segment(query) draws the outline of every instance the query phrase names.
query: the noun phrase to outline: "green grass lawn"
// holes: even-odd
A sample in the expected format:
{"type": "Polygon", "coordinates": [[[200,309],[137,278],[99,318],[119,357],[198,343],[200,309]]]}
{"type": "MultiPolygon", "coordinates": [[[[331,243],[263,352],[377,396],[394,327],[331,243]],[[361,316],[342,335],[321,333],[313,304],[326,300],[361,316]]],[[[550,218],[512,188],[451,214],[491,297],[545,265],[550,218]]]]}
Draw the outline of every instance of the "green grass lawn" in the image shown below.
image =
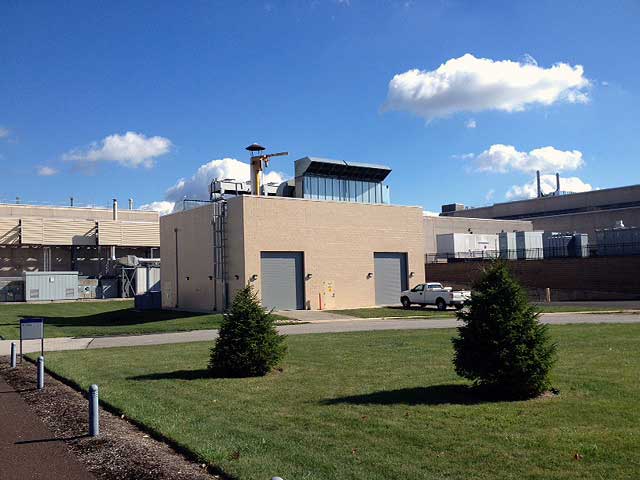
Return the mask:
{"type": "Polygon", "coordinates": [[[552,334],[559,347],[559,362],[553,373],[553,383],[562,393],[557,397],[514,402],[484,402],[473,396],[452,368],[451,330],[393,331],[291,336],[286,340],[290,351],[282,370],[263,378],[239,379],[211,379],[206,372],[210,344],[206,343],[52,353],[47,354],[47,367],[85,388],[98,382],[102,400],[194,453],[202,460],[240,479],[268,479],[277,474],[286,479],[575,479],[596,478],[637,479],[640,475],[640,398],[637,391],[640,374],[640,325],[626,325],[580,325],[552,327],[552,334]]]}
{"type": "Polygon", "coordinates": [[[220,314],[203,314],[169,311],[134,311],[132,301],[102,301],[94,302],[36,304],[17,303],[10,305],[0,305],[0,335],[5,339],[19,339],[19,322],[22,317],[45,317],[45,337],[83,337],[173,332],[217,328],[222,318],[220,314]]]}
{"type": "MultiPolygon", "coordinates": [[[[454,309],[450,308],[446,311],[439,311],[434,307],[423,307],[413,306],[409,309],[406,309],[399,307],[377,307],[339,310],[330,310],[330,312],[360,318],[379,318],[392,317],[415,318],[451,318],[455,317],[455,313],[454,309]]],[[[596,313],[604,311],[623,312],[627,309],[607,306],[586,306],[564,305],[548,305],[538,304],[536,306],[541,313],[550,313],[591,312],[596,313]]]]}
{"type": "Polygon", "coordinates": [[[630,310],[627,308],[622,308],[614,306],[592,306],[584,307],[586,306],[562,305],[551,305],[537,304],[536,307],[543,313],[560,313],[581,312],[596,313],[608,311],[609,312],[624,312],[630,310]]]}
{"type": "Polygon", "coordinates": [[[431,317],[438,318],[448,318],[455,317],[454,310],[443,311],[439,311],[433,307],[419,308],[421,307],[412,307],[408,310],[401,307],[373,307],[369,308],[348,309],[340,310],[331,310],[328,312],[361,318],[401,317],[408,318],[427,318],[431,317]]]}

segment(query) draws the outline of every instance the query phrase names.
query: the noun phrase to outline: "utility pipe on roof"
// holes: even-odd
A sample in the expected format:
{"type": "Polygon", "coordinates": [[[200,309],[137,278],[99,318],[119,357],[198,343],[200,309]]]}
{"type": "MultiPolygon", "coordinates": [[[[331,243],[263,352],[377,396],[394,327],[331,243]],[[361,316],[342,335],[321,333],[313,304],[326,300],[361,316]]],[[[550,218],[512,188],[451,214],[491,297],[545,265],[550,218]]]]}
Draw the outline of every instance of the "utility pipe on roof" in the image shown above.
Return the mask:
{"type": "Polygon", "coordinates": [[[132,197],[131,199],[130,197],[128,201],[129,209],[129,210],[133,210],[133,205],[134,205],[132,197]]]}
{"type": "Polygon", "coordinates": [[[112,206],[113,214],[113,219],[114,221],[118,220],[118,201],[115,197],[113,200],[113,208],[112,206]]]}

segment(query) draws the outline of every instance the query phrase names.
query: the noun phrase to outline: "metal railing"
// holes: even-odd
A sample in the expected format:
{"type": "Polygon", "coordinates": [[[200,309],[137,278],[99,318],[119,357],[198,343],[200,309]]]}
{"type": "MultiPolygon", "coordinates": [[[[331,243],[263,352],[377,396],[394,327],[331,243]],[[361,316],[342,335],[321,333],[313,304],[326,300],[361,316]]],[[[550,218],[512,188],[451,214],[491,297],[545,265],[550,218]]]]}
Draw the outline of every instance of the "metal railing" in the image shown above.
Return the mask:
{"type": "Polygon", "coordinates": [[[486,261],[497,259],[510,260],[536,260],[560,258],[576,258],[622,256],[631,256],[640,255],[640,242],[623,243],[570,247],[556,246],[545,248],[502,250],[485,250],[443,253],[426,253],[426,263],[444,263],[486,261]]]}

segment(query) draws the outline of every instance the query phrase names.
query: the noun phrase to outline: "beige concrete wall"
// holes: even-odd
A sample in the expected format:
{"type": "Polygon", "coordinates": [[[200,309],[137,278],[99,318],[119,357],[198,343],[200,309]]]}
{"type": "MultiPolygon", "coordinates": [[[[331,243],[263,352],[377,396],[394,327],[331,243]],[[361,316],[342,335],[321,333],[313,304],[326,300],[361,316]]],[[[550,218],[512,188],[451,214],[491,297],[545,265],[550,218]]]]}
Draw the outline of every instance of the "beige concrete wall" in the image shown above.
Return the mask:
{"type": "MultiPolygon", "coordinates": [[[[304,251],[304,272],[313,276],[305,282],[305,298],[309,308],[319,309],[319,295],[323,290],[323,281],[333,282],[335,289],[334,308],[347,308],[375,305],[375,278],[367,278],[367,273],[374,273],[374,252],[407,252],[408,270],[415,273],[409,280],[411,286],[424,280],[424,237],[422,208],[321,201],[294,198],[245,196],[231,200],[229,206],[242,203],[244,230],[244,268],[230,271],[231,276],[236,275],[247,280],[256,275],[255,287],[259,291],[261,282],[260,251],[304,251]]],[[[244,282],[237,281],[238,287],[244,282]]]]}
{"type": "Polygon", "coordinates": [[[495,218],[519,216],[525,217],[530,214],[540,212],[552,212],[561,210],[584,209],[610,205],[621,205],[640,201],[640,185],[598,190],[554,197],[547,197],[509,202],[499,203],[486,207],[474,208],[452,212],[451,216],[482,218],[495,218]]]}
{"type": "MultiPolygon", "coordinates": [[[[108,208],[59,207],[55,206],[38,206],[28,205],[0,204],[0,217],[27,217],[81,219],[88,220],[113,220],[112,209],[108,208]]],[[[159,217],[159,213],[151,211],[130,210],[120,208],[118,211],[118,219],[125,221],[133,221],[158,222],[159,217]]]]}
{"type": "Polygon", "coordinates": [[[627,208],[608,210],[602,210],[590,212],[585,212],[563,215],[554,215],[532,218],[531,220],[536,230],[552,231],[557,232],[570,232],[587,233],[589,236],[589,242],[595,245],[596,241],[595,229],[613,228],[617,220],[622,220],[627,227],[634,226],[640,226],[640,207],[631,207],[627,208]]]}
{"type": "Polygon", "coordinates": [[[0,205],[0,245],[18,244],[27,245],[72,245],[93,246],[98,245],[140,247],[159,247],[159,216],[157,212],[125,211],[119,212],[117,221],[112,220],[111,210],[63,207],[44,207],[21,205],[0,205]]]}
{"type": "Polygon", "coordinates": [[[436,236],[441,234],[456,233],[497,234],[501,232],[524,231],[533,231],[533,225],[531,221],[523,220],[502,220],[467,218],[462,217],[440,216],[436,217],[430,216],[424,216],[425,245],[425,250],[428,254],[437,252],[436,236]]]}
{"type": "Polygon", "coordinates": [[[213,205],[208,204],[193,209],[160,217],[161,265],[161,275],[162,307],[192,310],[211,311],[215,308],[213,274],[213,231],[211,221],[213,217],[213,205]],[[176,261],[178,266],[178,272],[176,275],[176,261]],[[176,234],[177,236],[177,251],[176,248],[176,234]]]}

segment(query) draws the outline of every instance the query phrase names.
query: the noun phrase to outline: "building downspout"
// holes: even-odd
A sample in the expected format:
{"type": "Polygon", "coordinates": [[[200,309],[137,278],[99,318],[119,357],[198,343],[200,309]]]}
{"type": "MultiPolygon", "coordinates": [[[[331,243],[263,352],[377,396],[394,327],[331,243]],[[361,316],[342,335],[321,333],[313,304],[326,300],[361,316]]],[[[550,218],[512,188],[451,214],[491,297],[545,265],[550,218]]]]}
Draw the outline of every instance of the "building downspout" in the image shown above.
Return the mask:
{"type": "Polygon", "coordinates": [[[178,229],[174,227],[175,239],[175,256],[176,274],[175,278],[176,282],[176,295],[175,308],[179,308],[179,272],[178,241],[178,229]]]}

